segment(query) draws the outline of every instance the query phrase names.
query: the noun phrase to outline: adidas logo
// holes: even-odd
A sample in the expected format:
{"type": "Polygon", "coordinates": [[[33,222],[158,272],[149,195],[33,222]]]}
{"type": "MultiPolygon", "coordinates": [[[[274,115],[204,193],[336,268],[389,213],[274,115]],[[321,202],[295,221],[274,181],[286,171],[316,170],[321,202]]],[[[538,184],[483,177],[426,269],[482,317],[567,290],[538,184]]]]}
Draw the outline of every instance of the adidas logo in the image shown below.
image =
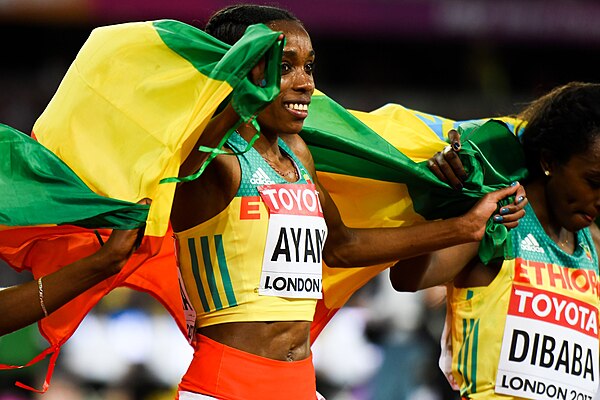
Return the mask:
{"type": "Polygon", "coordinates": [[[252,175],[250,181],[251,184],[255,185],[274,184],[274,181],[267,175],[263,169],[259,167],[252,175]]]}
{"type": "Polygon", "coordinates": [[[527,251],[541,253],[545,253],[544,249],[541,247],[535,238],[530,232],[521,242],[520,244],[520,248],[527,251]]]}
{"type": "Polygon", "coordinates": [[[589,261],[593,261],[593,257],[590,248],[585,243],[581,242],[579,245],[583,250],[589,261]]]}

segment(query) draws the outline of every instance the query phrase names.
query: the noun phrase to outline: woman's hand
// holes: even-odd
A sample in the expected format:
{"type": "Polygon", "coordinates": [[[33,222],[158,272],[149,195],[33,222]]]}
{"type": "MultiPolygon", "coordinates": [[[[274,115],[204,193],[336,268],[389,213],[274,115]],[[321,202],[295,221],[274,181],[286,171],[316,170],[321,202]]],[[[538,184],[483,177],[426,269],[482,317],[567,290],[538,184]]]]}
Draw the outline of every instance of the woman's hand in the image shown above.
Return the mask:
{"type": "MultiPolygon", "coordinates": [[[[105,259],[107,264],[109,265],[112,273],[115,274],[119,272],[131,256],[140,246],[144,236],[145,226],[136,229],[126,230],[113,230],[109,238],[98,252],[98,256],[105,259]]],[[[137,203],[140,204],[151,204],[151,199],[143,199],[137,203]]]]}
{"type": "Polygon", "coordinates": [[[524,207],[528,202],[524,188],[517,181],[510,186],[487,194],[477,202],[475,206],[462,217],[467,225],[471,227],[475,235],[474,240],[479,241],[483,238],[487,222],[492,215],[494,222],[503,224],[509,229],[515,228],[518,224],[520,219],[525,215],[524,207]],[[496,213],[498,202],[511,195],[515,195],[515,201],[511,204],[504,206],[496,213]]]}
{"type": "Polygon", "coordinates": [[[451,144],[445,147],[441,152],[437,152],[431,159],[429,159],[427,164],[430,170],[435,174],[437,178],[458,190],[463,189],[463,182],[466,180],[467,176],[459,157],[457,153],[461,150],[460,134],[456,130],[452,130],[447,134],[451,144]]]}
{"type": "MultiPolygon", "coordinates": [[[[248,76],[251,82],[252,82],[257,86],[261,87],[265,87],[267,83],[265,79],[266,62],[265,57],[261,57],[261,58],[257,63],[251,70],[248,76]]],[[[283,33],[281,33],[278,38],[278,41],[284,40],[285,37],[283,33]]]]}
{"type": "MultiPolygon", "coordinates": [[[[494,221],[503,224],[509,229],[515,228],[518,224],[518,220],[524,216],[524,208],[527,203],[525,189],[519,184],[516,181],[511,188],[500,189],[485,196],[481,199],[465,217],[470,214],[478,220],[477,212],[482,212],[481,216],[483,219],[483,228],[491,215],[497,208],[497,203],[504,198],[515,193],[515,202],[500,209],[500,212],[494,215],[494,221]]],[[[456,130],[449,130],[448,135],[450,145],[446,146],[441,152],[437,152],[432,158],[428,160],[428,167],[440,180],[447,183],[459,191],[463,188],[463,182],[468,178],[458,154],[461,148],[460,135],[456,130]]]]}
{"type": "MultiPolygon", "coordinates": [[[[47,316],[93,286],[120,272],[122,268],[139,245],[144,233],[144,227],[131,230],[114,230],[104,245],[96,253],[71,263],[57,270],[35,280],[0,290],[0,336],[24,327],[47,316]]],[[[150,204],[150,200],[144,199],[138,204],[150,204]]]]}

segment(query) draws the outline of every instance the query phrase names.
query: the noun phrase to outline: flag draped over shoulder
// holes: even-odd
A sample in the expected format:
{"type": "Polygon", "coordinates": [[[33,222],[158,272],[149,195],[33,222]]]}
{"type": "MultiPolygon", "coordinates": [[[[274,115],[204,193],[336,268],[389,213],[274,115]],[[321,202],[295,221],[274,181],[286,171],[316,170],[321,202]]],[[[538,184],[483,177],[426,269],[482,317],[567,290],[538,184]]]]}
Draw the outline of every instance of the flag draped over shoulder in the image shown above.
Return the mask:
{"type": "MultiPolygon", "coordinates": [[[[369,113],[347,110],[322,93],[315,93],[302,134],[311,151],[321,185],[326,188],[334,200],[346,225],[357,228],[408,226],[428,220],[457,216],[467,211],[486,193],[506,186],[512,182],[524,178],[526,174],[524,158],[519,141],[513,133],[517,120],[510,118],[490,120],[456,121],[408,109],[396,104],[390,104],[369,113]],[[448,144],[443,139],[450,129],[458,129],[462,136],[461,159],[469,176],[462,191],[455,190],[435,177],[427,167],[425,161],[448,144]]],[[[325,265],[323,273],[323,299],[318,303],[310,338],[315,339],[327,323],[352,294],[377,274],[395,263],[388,263],[375,266],[358,268],[331,268],[325,265]]],[[[489,221],[479,254],[483,261],[511,255],[506,228],[489,221]]]]}
{"type": "Polygon", "coordinates": [[[98,250],[113,229],[131,229],[146,225],[143,246],[149,251],[137,251],[119,274],[97,285],[39,322],[39,330],[51,346],[29,364],[36,362],[49,354],[53,354],[43,391],[47,389],[54,361],[62,344],[71,336],[85,315],[101,297],[117,286],[127,286],[150,293],[163,303],[177,321],[182,331],[186,329],[176,267],[173,244],[170,239],[169,219],[175,184],[159,184],[163,179],[177,176],[180,164],[190,152],[221,102],[230,96],[233,107],[243,121],[249,121],[278,95],[282,45],[278,33],[263,25],[252,26],[234,46],[230,46],[193,27],[177,21],[163,20],[107,26],[95,29],[81,49],[46,109],[32,128],[37,141],[5,125],[0,127],[0,257],[17,270],[29,269],[37,279],[98,250]],[[260,88],[248,79],[250,71],[263,56],[266,62],[265,76],[267,85],[260,88]],[[150,208],[135,203],[144,198],[153,199],[150,208]],[[148,255],[159,250],[158,256],[148,259],[148,255]]]}
{"type": "Polygon", "coordinates": [[[277,41],[279,34],[262,25],[251,26],[244,37],[232,47],[189,25],[171,19],[151,22],[131,23],[98,28],[93,31],[67,72],[55,95],[32,129],[38,140],[71,167],[93,191],[107,197],[131,200],[150,198],[152,202],[146,230],[146,235],[161,236],[166,233],[175,184],[158,185],[160,179],[177,176],[181,162],[190,152],[218,106],[233,90],[232,105],[244,121],[250,119],[278,94],[280,47],[277,41]],[[259,88],[247,78],[249,71],[265,53],[270,60],[267,64],[267,88],[259,88]]]}

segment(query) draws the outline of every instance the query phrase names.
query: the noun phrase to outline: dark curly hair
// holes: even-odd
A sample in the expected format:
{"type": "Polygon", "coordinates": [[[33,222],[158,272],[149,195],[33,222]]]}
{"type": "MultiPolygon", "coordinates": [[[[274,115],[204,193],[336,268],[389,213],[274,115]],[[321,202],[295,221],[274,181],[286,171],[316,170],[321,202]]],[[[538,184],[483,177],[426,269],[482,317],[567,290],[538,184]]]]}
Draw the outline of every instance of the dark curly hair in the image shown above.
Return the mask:
{"type": "Polygon", "coordinates": [[[600,135],[600,84],[593,83],[573,82],[556,88],[534,101],[517,116],[526,122],[520,139],[524,149],[530,180],[540,177],[543,173],[540,163],[541,156],[543,152],[547,154],[557,163],[564,164],[574,155],[584,153],[600,135]]]}
{"type": "Polygon", "coordinates": [[[239,4],[226,7],[214,13],[207,23],[204,30],[212,36],[228,44],[232,45],[242,37],[247,27],[251,25],[260,23],[267,24],[274,21],[294,21],[302,25],[301,21],[290,12],[286,10],[272,6],[249,4],[239,4]]]}

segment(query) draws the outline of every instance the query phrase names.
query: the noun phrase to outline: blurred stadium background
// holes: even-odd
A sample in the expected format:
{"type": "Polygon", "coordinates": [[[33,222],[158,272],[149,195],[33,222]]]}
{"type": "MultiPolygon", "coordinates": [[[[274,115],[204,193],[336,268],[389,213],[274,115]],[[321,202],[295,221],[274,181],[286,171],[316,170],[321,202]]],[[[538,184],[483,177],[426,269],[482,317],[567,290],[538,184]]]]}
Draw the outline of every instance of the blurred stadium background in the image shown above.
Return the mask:
{"type": "MultiPolygon", "coordinates": [[[[368,111],[390,102],[454,119],[466,119],[509,114],[554,86],[574,80],[599,82],[600,64],[600,2],[577,0],[283,0],[269,3],[289,9],[305,22],[317,53],[316,86],[347,108],[368,111]]],[[[314,349],[320,389],[329,400],[420,400],[455,399],[437,370],[438,342],[443,316],[443,292],[436,290],[415,294],[392,294],[383,275],[359,292],[326,330],[314,349]]],[[[28,133],[49,101],[73,58],[93,28],[97,26],[132,21],[172,18],[202,27],[210,14],[233,1],[209,0],[0,0],[0,122],[28,133]]],[[[53,382],[44,399],[78,400],[83,399],[149,400],[172,399],[175,387],[192,354],[156,301],[142,294],[120,289],[105,299],[85,321],[61,354],[53,382]]],[[[43,346],[34,326],[0,339],[0,363],[25,363],[43,346]]],[[[0,372],[0,400],[21,400],[40,396],[14,387],[15,379],[40,388],[46,371],[43,364],[22,370],[0,372]]],[[[0,265],[0,284],[5,287],[27,279],[0,265]]]]}

